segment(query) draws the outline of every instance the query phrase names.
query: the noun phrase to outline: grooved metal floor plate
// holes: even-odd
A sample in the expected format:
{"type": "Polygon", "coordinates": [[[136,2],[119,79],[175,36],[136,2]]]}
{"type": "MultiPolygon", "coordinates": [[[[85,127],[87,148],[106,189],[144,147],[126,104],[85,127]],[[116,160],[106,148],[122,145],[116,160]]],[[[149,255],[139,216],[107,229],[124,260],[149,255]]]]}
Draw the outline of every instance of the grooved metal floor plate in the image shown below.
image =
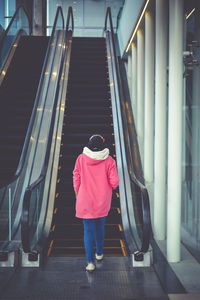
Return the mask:
{"type": "Polygon", "coordinates": [[[96,264],[97,268],[94,273],[89,273],[85,271],[85,257],[58,257],[56,258],[49,258],[45,267],[37,269],[33,268],[19,268],[11,274],[7,275],[7,283],[1,281],[6,273],[11,271],[6,269],[0,270],[0,299],[41,300],[90,300],[107,300],[111,300],[156,299],[163,300],[169,297],[164,293],[156,276],[152,268],[132,268],[128,257],[105,257],[103,262],[96,264]]]}

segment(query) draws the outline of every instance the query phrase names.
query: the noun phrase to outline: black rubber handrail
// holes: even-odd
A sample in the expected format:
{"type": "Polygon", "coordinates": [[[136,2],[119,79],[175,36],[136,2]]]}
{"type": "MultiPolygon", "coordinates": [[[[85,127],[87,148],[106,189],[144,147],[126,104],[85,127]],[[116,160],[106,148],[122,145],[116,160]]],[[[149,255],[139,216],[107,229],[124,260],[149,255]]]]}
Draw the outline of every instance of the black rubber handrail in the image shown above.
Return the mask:
{"type": "MultiPolygon", "coordinates": [[[[151,232],[150,210],[150,209],[148,192],[143,182],[139,181],[135,175],[133,171],[133,165],[131,161],[131,171],[129,168],[129,174],[131,182],[135,184],[140,190],[141,197],[142,213],[142,243],[141,247],[140,252],[147,252],[149,248],[149,247],[151,232]]],[[[107,24],[109,19],[111,35],[114,55],[114,59],[117,72],[117,79],[119,88],[120,96],[120,100],[122,104],[124,102],[124,98],[123,87],[121,78],[120,73],[119,63],[117,58],[116,51],[113,26],[110,7],[107,8],[104,30],[106,33],[107,29],[107,24]]],[[[126,127],[128,128],[124,132],[126,136],[129,141],[131,149],[126,149],[126,152],[130,151],[129,152],[130,157],[132,156],[132,152],[131,150],[134,146],[133,141],[129,132],[129,129],[127,125],[126,127]]]]}
{"type": "MultiPolygon", "coordinates": [[[[47,146],[45,156],[44,162],[40,176],[33,183],[27,187],[25,193],[23,203],[22,219],[21,223],[21,227],[22,243],[23,249],[25,253],[31,252],[30,247],[30,242],[29,238],[30,234],[29,221],[29,216],[30,200],[33,189],[35,189],[45,178],[47,171],[48,163],[50,155],[52,141],[55,121],[59,90],[59,83],[58,85],[56,91],[55,100],[52,111],[52,116],[48,138],[47,146]]],[[[71,15],[72,21],[72,33],[74,28],[73,21],[73,14],[72,7],[69,7],[68,10],[67,22],[66,27],[66,33],[65,37],[67,40],[67,36],[69,25],[70,17],[71,15]]],[[[59,73],[58,78],[58,82],[61,82],[60,81],[62,74],[62,69],[61,67],[59,73]]],[[[64,62],[64,55],[63,55],[61,63],[62,66],[64,62]]]]}
{"type": "Polygon", "coordinates": [[[69,29],[70,19],[71,16],[72,26],[72,33],[74,29],[74,24],[73,11],[71,5],[68,9],[68,12],[66,26],[66,35],[69,29]]]}
{"type": "Polygon", "coordinates": [[[1,46],[1,42],[3,38],[5,31],[1,24],[0,25],[0,44],[1,46]]]}
{"type": "Polygon", "coordinates": [[[48,60],[48,56],[49,54],[52,41],[55,30],[56,23],[58,18],[59,12],[61,13],[62,17],[63,29],[64,27],[64,19],[62,9],[63,8],[59,7],[58,6],[55,18],[52,32],[48,45],[43,65],[40,79],[34,104],[29,124],[22,151],[17,169],[14,175],[6,184],[7,185],[8,185],[15,181],[20,175],[23,169],[27,152],[28,150],[29,143],[31,136],[32,130],[34,125],[34,121],[37,113],[37,109],[40,98],[40,93],[42,86],[43,79],[45,76],[45,72],[48,60]]]}

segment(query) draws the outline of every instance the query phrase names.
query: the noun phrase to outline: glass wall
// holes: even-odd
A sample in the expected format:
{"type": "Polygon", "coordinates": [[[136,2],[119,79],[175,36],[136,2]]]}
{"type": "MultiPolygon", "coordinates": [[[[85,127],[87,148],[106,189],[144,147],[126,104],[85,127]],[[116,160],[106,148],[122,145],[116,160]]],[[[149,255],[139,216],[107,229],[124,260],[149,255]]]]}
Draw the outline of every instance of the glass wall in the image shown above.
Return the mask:
{"type": "Polygon", "coordinates": [[[14,0],[0,0],[0,25],[6,29],[10,21],[12,16],[14,15],[16,8],[16,1],[14,0]]]}
{"type": "Polygon", "coordinates": [[[68,7],[72,6],[73,10],[74,20],[74,36],[80,36],[102,37],[104,26],[106,11],[108,6],[111,7],[112,13],[113,25],[116,30],[117,24],[117,18],[121,7],[123,6],[124,0],[103,0],[99,1],[89,0],[47,0],[47,34],[50,35],[52,27],[55,13],[57,6],[61,6],[63,10],[64,16],[66,18],[68,7]]]}
{"type": "Polygon", "coordinates": [[[184,58],[184,64],[185,68],[184,72],[185,90],[185,97],[183,123],[183,167],[182,172],[183,176],[182,187],[182,240],[190,250],[200,258],[200,5],[198,0],[194,1],[185,1],[186,34],[185,48],[187,52],[184,58]]]}

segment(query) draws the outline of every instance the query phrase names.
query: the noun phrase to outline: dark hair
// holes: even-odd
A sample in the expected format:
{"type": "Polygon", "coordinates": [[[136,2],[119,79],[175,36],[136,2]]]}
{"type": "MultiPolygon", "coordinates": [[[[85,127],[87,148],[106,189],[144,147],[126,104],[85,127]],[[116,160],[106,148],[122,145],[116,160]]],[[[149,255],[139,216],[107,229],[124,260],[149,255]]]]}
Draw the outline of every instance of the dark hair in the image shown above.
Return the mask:
{"type": "Polygon", "coordinates": [[[103,136],[99,135],[94,135],[90,137],[89,140],[88,144],[88,148],[93,151],[100,151],[104,149],[105,147],[105,140],[103,136]]]}

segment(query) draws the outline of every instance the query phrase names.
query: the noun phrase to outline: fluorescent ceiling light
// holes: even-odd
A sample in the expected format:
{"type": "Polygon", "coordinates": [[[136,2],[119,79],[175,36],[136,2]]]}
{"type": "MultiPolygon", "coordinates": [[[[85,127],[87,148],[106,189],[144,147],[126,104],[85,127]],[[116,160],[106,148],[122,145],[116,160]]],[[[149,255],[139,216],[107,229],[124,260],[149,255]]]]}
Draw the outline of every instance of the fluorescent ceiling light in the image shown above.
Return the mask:
{"type": "Polygon", "coordinates": [[[187,19],[194,13],[195,9],[194,7],[188,15],[186,15],[186,19],[187,19]]]}

